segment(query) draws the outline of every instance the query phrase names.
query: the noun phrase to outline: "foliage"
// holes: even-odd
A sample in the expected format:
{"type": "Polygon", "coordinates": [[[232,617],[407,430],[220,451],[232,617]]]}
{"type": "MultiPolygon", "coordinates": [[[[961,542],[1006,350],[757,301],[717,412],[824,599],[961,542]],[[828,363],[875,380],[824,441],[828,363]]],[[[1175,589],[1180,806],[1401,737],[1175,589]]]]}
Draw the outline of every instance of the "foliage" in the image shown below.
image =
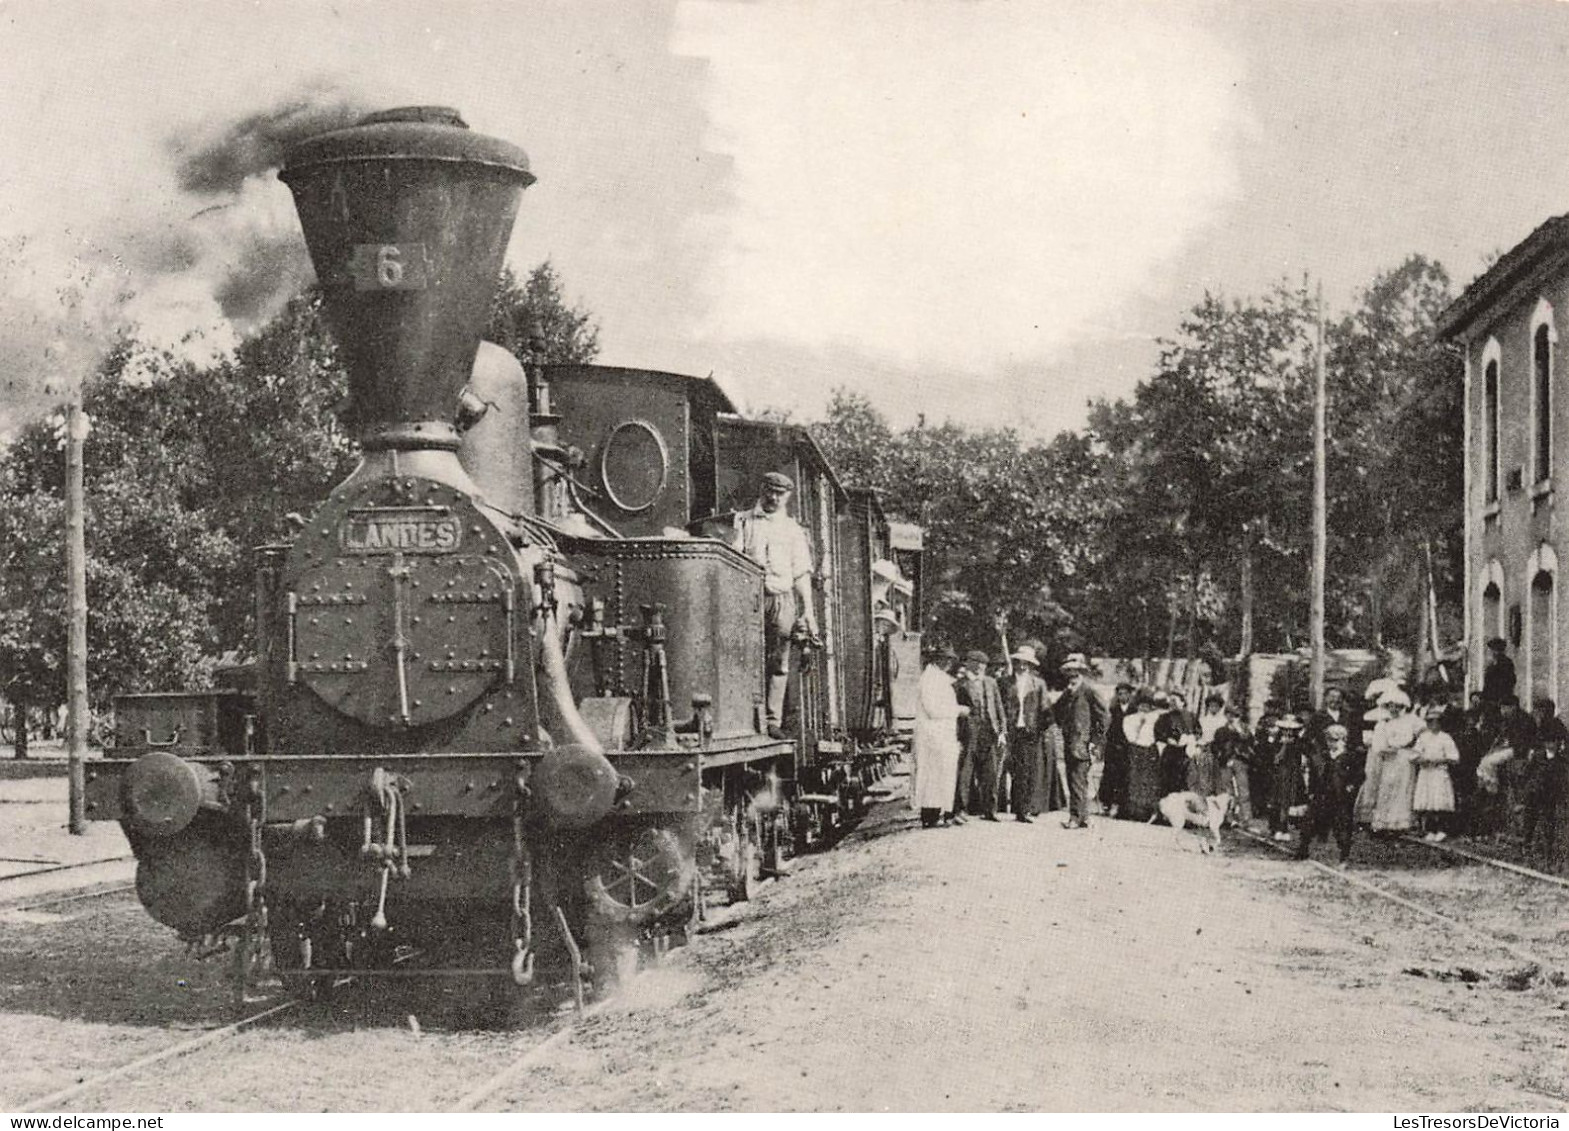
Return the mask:
{"type": "Polygon", "coordinates": [[[538,341],[544,356],[535,360],[553,363],[590,363],[599,352],[599,328],[591,313],[581,306],[569,306],[553,264],[548,259],[536,267],[521,286],[510,266],[504,266],[484,338],[508,349],[521,359],[527,358],[538,341]]]}
{"type": "Polygon", "coordinates": [[[931,628],[958,645],[995,651],[999,645],[995,622],[1000,613],[1008,618],[1011,642],[1034,636],[1056,640],[1072,627],[1069,600],[1095,542],[1089,527],[1095,513],[1095,462],[1082,438],[1066,435],[1047,445],[1027,445],[1009,428],[973,432],[952,424],[930,427],[923,422],[897,433],[863,396],[840,389],[833,395],[826,419],[812,431],[848,485],[877,489],[888,512],[921,523],[926,529],[926,615],[931,628]]]}
{"type": "MultiPolygon", "coordinates": [[[[220,654],[246,654],[254,617],[253,548],[289,537],[290,514],[309,514],[352,468],[358,451],[340,418],[348,386],[314,289],[299,296],[226,359],[202,368],[122,339],[82,390],[84,408],[94,424],[84,452],[88,571],[90,693],[98,707],[121,692],[202,685],[220,654]]],[[[0,458],[0,695],[52,708],[64,698],[65,616],[63,528],[63,461],[59,441],[46,424],[22,429],[0,458]]],[[[492,323],[515,348],[541,326],[549,360],[588,360],[597,349],[597,329],[587,311],[562,304],[559,280],[546,262],[520,287],[508,272],[492,323]]]]}
{"type": "Polygon", "coordinates": [[[1330,527],[1334,534],[1331,575],[1341,581],[1330,602],[1343,633],[1377,647],[1391,634],[1402,643],[1413,642],[1425,589],[1427,553],[1433,554],[1435,589],[1444,605],[1459,605],[1462,590],[1463,386],[1460,360],[1434,338],[1436,318],[1453,299],[1447,274],[1439,264],[1413,255],[1397,268],[1377,277],[1362,295],[1357,309],[1339,325],[1331,355],[1330,527]]]}
{"type": "MultiPolygon", "coordinates": [[[[993,646],[993,619],[1006,612],[1020,635],[1086,640],[1098,651],[1128,656],[1236,654],[1241,648],[1289,652],[1307,643],[1312,512],[1312,403],[1319,349],[1317,304],[1303,286],[1279,286],[1258,299],[1206,294],[1162,346],[1155,369],[1127,399],[1094,404],[1087,428],[1031,445],[1009,430],[973,431],[949,424],[895,430],[864,396],[836,391],[816,434],[848,482],[880,489],[886,507],[928,526],[928,625],[964,645],[993,646]]],[[[1457,361],[1434,338],[1435,317],[1450,301],[1449,280],[1440,266],[1415,255],[1368,286],[1352,313],[1325,328],[1323,350],[1328,392],[1329,644],[1378,646],[1387,634],[1414,634],[1425,595],[1425,558],[1431,548],[1440,600],[1458,602],[1462,427],[1457,361]]]]}

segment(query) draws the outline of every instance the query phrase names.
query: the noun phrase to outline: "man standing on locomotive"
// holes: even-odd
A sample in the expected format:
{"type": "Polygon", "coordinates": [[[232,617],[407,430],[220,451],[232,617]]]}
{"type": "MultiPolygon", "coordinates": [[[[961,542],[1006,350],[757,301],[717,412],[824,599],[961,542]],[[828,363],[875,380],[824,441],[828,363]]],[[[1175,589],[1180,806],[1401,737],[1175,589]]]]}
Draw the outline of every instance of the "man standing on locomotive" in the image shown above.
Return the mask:
{"type": "Polygon", "coordinates": [[[770,738],[785,738],[782,726],[792,640],[797,633],[814,641],[819,635],[813,599],[811,549],[804,530],[788,513],[787,504],[794,487],[792,480],[777,471],[764,475],[759,500],[752,509],[736,513],[732,546],[765,568],[766,724],[770,738]]]}

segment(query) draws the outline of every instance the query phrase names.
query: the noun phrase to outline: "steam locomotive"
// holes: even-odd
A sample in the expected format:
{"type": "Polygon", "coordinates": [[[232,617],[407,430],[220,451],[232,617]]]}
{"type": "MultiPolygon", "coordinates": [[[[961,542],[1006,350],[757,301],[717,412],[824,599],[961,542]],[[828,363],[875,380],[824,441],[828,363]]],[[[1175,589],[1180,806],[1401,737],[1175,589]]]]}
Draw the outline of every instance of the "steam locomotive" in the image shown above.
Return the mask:
{"type": "Polygon", "coordinates": [[[119,697],[115,746],[88,777],[88,816],[121,823],[137,858],[137,894],[151,916],[193,941],[228,939],[242,997],[267,963],[295,990],[317,994],[343,978],[466,975],[519,995],[552,967],[580,994],[601,990],[638,957],[684,941],[707,902],[749,899],[754,882],[854,820],[906,717],[918,669],[921,530],[889,521],[872,493],[847,490],[804,428],[742,418],[713,380],[632,369],[527,363],[481,338],[521,193],[534,179],[521,149],[472,132],[454,110],[420,107],[389,111],[298,144],[278,174],[291,190],[349,378],[351,416],[364,458],[287,544],[257,550],[255,659],[228,672],[217,690],[119,697]],[[817,638],[796,641],[783,728],[764,725],[763,568],[731,546],[730,531],[768,471],[788,475],[813,555],[817,638]]]}

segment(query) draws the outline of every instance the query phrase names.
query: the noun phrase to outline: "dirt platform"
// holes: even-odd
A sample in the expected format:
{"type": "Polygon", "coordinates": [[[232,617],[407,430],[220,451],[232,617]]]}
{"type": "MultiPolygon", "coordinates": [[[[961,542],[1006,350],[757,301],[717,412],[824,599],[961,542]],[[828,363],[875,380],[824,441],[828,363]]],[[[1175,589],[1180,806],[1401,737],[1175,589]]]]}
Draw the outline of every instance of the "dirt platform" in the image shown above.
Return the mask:
{"type": "MultiPolygon", "coordinates": [[[[1241,840],[1210,857],[1158,827],[1100,820],[1088,832],[1066,831],[1052,818],[923,831],[892,801],[835,850],[800,860],[793,878],[764,885],[756,902],[712,921],[696,945],[643,975],[487,1101],[488,1109],[572,1111],[1190,1110],[1561,1111],[1569,1098],[1569,987],[1520,971],[1518,958],[1370,897],[1327,874],[1241,840]]],[[[481,1032],[424,1007],[408,988],[380,987],[328,1012],[305,1010],[83,1102],[126,1111],[432,1111],[449,1105],[516,1058],[539,1034],[481,1032]]],[[[0,917],[0,1045],[23,1051],[0,1100],[14,1104],[226,1017],[221,965],[195,962],[125,894],[111,902],[74,904],[57,916],[0,917]]],[[[1406,898],[1449,910],[1560,963],[1569,958],[1569,917],[1560,894],[1407,844],[1357,843],[1352,874],[1398,877],[1406,898]]]]}
{"type": "Polygon", "coordinates": [[[1107,821],[1069,832],[1048,816],[1031,825],[972,821],[962,828],[918,830],[896,805],[886,805],[862,833],[766,893],[761,915],[704,939],[688,974],[656,974],[634,990],[625,1009],[588,1025],[552,1067],[507,1096],[515,1109],[960,1110],[1537,1110],[1561,1108],[1569,1070],[1567,992],[1542,981],[1518,992],[1489,977],[1479,984],[1409,975],[1406,969],[1444,971],[1466,963],[1489,972],[1512,961],[1379,906],[1321,874],[1247,846],[1215,857],[1177,848],[1169,829],[1107,821]]]}

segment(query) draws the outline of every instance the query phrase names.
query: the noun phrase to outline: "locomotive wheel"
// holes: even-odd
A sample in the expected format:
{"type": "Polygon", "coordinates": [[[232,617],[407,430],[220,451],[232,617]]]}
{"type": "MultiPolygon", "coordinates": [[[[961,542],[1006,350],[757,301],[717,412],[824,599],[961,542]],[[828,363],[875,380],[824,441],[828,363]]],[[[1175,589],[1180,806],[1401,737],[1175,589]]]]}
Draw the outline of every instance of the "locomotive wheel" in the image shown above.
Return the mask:
{"type": "Polygon", "coordinates": [[[678,837],[668,829],[644,828],[627,834],[613,836],[584,882],[584,893],[596,914],[610,924],[646,925],[674,908],[688,892],[695,865],[692,855],[684,850],[678,837]]]}

